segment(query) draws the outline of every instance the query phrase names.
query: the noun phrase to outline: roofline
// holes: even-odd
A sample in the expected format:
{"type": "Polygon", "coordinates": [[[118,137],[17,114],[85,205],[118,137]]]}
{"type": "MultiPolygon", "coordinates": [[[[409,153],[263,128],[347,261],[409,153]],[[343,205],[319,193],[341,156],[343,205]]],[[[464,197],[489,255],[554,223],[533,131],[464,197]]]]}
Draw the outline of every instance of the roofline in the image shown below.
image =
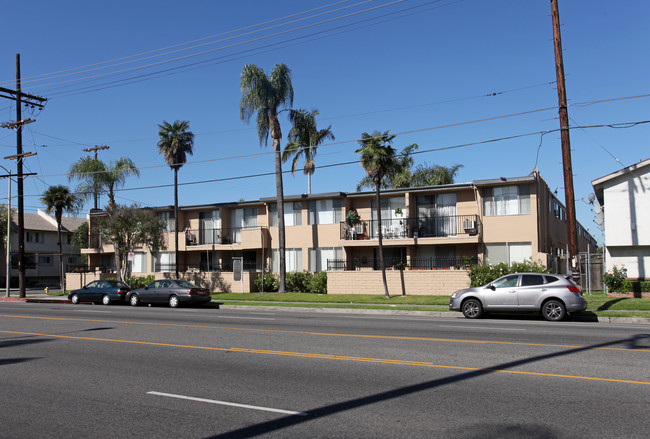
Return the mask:
{"type": "Polygon", "coordinates": [[[602,205],[604,205],[604,196],[603,192],[604,190],[603,186],[606,182],[629,173],[631,173],[636,170],[650,165],[650,159],[646,159],[639,162],[596,179],[591,182],[599,202],[602,205]]]}

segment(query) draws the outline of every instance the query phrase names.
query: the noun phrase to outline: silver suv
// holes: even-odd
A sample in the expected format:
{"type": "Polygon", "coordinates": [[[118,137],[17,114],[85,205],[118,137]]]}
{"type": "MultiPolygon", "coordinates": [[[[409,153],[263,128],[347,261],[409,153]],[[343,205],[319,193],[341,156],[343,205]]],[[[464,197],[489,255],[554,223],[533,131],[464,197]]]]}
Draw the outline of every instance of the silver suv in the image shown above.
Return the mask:
{"type": "Polygon", "coordinates": [[[579,286],[571,280],[559,274],[537,273],[516,273],[503,276],[485,286],[460,290],[453,293],[450,298],[449,309],[462,312],[466,318],[474,319],[480,317],[486,312],[494,311],[505,312],[541,312],[544,318],[550,321],[558,321],[563,319],[567,313],[585,311],[587,304],[579,286]]]}

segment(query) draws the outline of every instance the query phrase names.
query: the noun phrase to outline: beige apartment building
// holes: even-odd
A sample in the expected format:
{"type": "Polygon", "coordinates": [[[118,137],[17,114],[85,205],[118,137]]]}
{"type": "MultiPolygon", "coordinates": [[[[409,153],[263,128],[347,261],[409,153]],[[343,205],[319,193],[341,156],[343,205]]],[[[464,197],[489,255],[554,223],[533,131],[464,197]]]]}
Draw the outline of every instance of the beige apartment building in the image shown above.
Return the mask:
{"type": "MultiPolygon", "coordinates": [[[[566,272],[566,210],[537,172],[528,176],[477,181],[439,186],[386,190],[381,192],[381,223],[377,221],[374,192],[339,192],[285,196],[286,271],[328,271],[328,293],[379,293],[383,291],[378,261],[378,232],[382,231],[385,261],[391,293],[399,294],[404,284],[407,294],[447,294],[470,283],[464,268],[479,261],[511,263],[528,260],[536,261],[559,272],[566,272]]],[[[166,249],[155,253],[140,248],[129,257],[132,275],[174,276],[176,263],[185,278],[217,291],[248,292],[253,290],[253,280],[264,272],[278,272],[278,236],[276,199],[272,197],[252,201],[184,206],[179,208],[179,260],[175,262],[173,206],[155,208],[166,223],[166,249]],[[242,258],[244,272],[241,280],[233,281],[233,258],[242,258]]],[[[113,248],[91,237],[92,247],[81,251],[89,256],[90,269],[99,273],[115,270],[113,248]]],[[[588,243],[595,249],[596,241],[578,224],[580,251],[585,251],[588,243]]],[[[90,213],[91,229],[103,212],[90,213]]]]}

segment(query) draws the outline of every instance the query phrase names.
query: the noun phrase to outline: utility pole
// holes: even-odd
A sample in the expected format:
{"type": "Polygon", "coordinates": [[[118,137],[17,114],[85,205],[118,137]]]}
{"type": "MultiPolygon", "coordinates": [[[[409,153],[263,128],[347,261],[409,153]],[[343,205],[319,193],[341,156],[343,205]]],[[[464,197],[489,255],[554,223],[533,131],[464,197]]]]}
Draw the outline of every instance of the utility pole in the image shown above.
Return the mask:
{"type": "Polygon", "coordinates": [[[558,0],[551,0],[551,6],[554,42],[556,72],[560,122],[561,132],[561,141],[563,165],[565,200],[567,212],[567,233],[568,253],[567,258],[571,262],[572,268],[575,268],[574,263],[578,253],[576,221],[573,178],[571,157],[569,123],[565,83],[561,37],[558,7],[558,0]]]}
{"type": "Polygon", "coordinates": [[[17,133],[17,152],[15,156],[10,156],[17,159],[18,213],[18,254],[19,276],[19,297],[26,298],[25,284],[24,243],[24,213],[23,190],[23,165],[22,160],[25,155],[22,150],[22,125],[30,122],[22,120],[22,103],[42,109],[47,99],[27,94],[21,92],[20,54],[16,54],[16,90],[12,90],[0,87],[0,97],[10,99],[16,101],[16,122],[10,125],[15,125],[17,133]]]}
{"type": "MultiPolygon", "coordinates": [[[[86,148],[82,150],[85,152],[94,152],[94,160],[97,161],[98,159],[98,153],[97,155],[98,150],[105,150],[110,148],[109,146],[103,145],[95,145],[95,146],[91,148],[86,148]]],[[[97,210],[98,208],[98,194],[95,190],[94,197],[94,209],[97,210]]]]}

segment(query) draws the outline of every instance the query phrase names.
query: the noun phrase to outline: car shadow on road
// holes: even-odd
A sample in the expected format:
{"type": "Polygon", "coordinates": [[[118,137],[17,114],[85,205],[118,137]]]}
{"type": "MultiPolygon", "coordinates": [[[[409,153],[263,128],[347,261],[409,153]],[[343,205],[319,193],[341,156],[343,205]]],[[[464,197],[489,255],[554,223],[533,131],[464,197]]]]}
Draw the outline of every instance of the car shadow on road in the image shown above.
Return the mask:
{"type": "MultiPolygon", "coordinates": [[[[496,373],[503,373],[520,366],[550,359],[572,355],[596,349],[607,348],[622,345],[627,349],[649,349],[639,344],[641,340],[646,341],[650,338],[650,334],[640,334],[632,337],[588,346],[572,348],[561,352],[556,352],[498,364],[488,368],[482,368],[401,388],[366,396],[305,411],[307,414],[292,415],[212,436],[211,439],[242,438],[250,438],[278,431],[292,426],[309,422],[350,410],[371,405],[444,386],[469,380],[496,373]]],[[[496,432],[491,432],[489,437],[528,437],[536,439],[558,437],[558,432],[550,430],[544,431],[539,431],[537,435],[519,435],[517,430],[512,431],[513,425],[504,425],[496,432]]],[[[465,436],[469,437],[486,437],[485,433],[475,436],[465,436]]]]}

